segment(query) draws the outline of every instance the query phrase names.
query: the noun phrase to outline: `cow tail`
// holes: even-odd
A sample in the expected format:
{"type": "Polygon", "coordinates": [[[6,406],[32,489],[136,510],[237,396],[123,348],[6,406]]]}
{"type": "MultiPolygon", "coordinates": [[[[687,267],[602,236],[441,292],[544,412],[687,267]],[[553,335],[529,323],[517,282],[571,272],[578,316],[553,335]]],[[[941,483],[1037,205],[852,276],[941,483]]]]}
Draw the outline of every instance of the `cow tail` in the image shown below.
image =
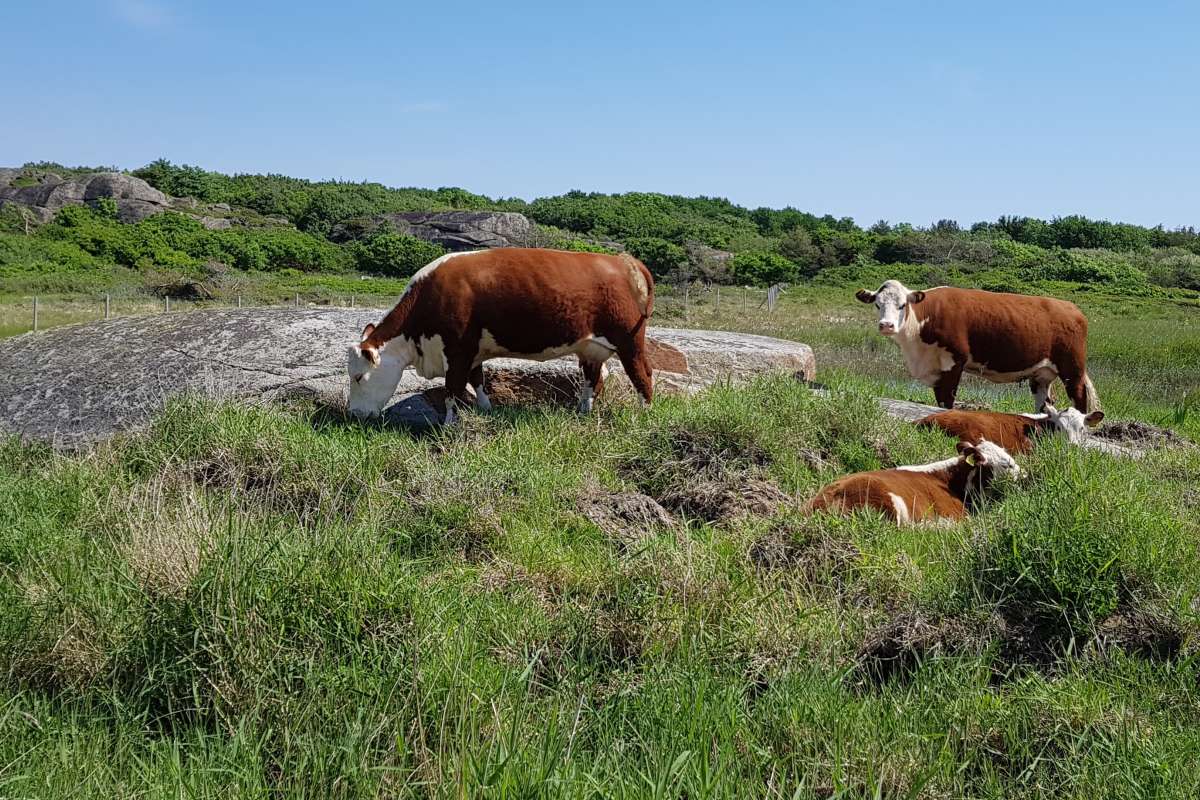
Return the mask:
{"type": "Polygon", "coordinates": [[[1100,404],[1096,390],[1089,376],[1085,372],[1083,376],[1083,380],[1086,410],[1089,414],[1100,409],[1100,404]]]}

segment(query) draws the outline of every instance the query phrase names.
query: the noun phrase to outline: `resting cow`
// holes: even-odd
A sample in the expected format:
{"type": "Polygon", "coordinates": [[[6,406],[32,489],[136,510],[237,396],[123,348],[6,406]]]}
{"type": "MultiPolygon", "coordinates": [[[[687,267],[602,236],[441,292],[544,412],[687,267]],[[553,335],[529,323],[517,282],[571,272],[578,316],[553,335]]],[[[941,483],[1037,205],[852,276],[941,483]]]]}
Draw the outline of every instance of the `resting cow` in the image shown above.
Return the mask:
{"type": "Polygon", "coordinates": [[[540,361],[576,354],[586,379],[580,400],[580,411],[590,411],[593,396],[602,390],[607,360],[616,353],[635,389],[648,404],[652,398],[652,373],[646,354],[645,329],[653,308],[653,279],[644,264],[628,254],[612,255],[523,248],[499,248],[441,256],[416,273],[392,310],[377,324],[367,324],[359,343],[348,348],[349,410],[359,416],[379,414],[394,392],[404,369],[411,365],[422,378],[446,377],[448,424],[454,420],[454,403],[469,403],[465,388],[470,381],[480,409],[490,409],[481,365],[489,358],[506,357],[540,361]]]}
{"type": "Polygon", "coordinates": [[[976,444],[986,440],[996,443],[1011,453],[1029,453],[1033,447],[1033,437],[1042,433],[1065,434],[1071,443],[1080,444],[1087,436],[1087,428],[1097,426],[1104,419],[1104,412],[1096,411],[1086,415],[1072,407],[1060,412],[1048,403],[1043,414],[1015,414],[987,411],[947,410],[935,413],[918,420],[915,424],[922,427],[938,428],[964,442],[976,444]]]}
{"type": "Polygon", "coordinates": [[[862,302],[877,305],[880,333],[893,339],[899,345],[911,376],[934,388],[938,406],[952,409],[963,370],[997,383],[1010,383],[1029,379],[1037,411],[1045,410],[1052,381],[1061,377],[1074,407],[1086,414],[1099,409],[1098,397],[1086,370],[1087,319],[1074,304],[1058,299],[945,287],[913,292],[896,280],[886,281],[876,293],[861,289],[856,296],[862,302]]]}
{"type": "Polygon", "coordinates": [[[977,445],[959,442],[957,457],[928,464],[852,474],[839,479],[822,489],[806,506],[808,512],[822,511],[845,513],[864,508],[877,510],[898,523],[911,523],[962,519],[988,489],[997,476],[1019,477],[1022,472],[1009,453],[995,443],[985,440],[977,445]]]}

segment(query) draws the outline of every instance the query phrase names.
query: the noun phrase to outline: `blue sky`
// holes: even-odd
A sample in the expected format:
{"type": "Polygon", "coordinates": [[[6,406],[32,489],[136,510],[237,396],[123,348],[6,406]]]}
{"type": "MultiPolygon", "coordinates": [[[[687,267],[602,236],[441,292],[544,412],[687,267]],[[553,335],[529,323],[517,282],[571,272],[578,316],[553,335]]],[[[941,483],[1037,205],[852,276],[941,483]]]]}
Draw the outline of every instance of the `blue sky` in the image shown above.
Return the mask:
{"type": "Polygon", "coordinates": [[[158,157],[227,172],[276,172],[311,178],[372,179],[391,185],[459,186],[494,196],[538,197],[571,189],[722,195],[744,205],[794,206],[819,213],[927,224],[944,216],[967,222],[1013,213],[1047,217],[1072,213],[1147,224],[1200,225],[1200,4],[1108,2],[907,3],[509,2],[475,3],[123,0],[70,0],[56,3],[6,3],[0,59],[0,165],[40,160],[136,167],[158,157]]]}

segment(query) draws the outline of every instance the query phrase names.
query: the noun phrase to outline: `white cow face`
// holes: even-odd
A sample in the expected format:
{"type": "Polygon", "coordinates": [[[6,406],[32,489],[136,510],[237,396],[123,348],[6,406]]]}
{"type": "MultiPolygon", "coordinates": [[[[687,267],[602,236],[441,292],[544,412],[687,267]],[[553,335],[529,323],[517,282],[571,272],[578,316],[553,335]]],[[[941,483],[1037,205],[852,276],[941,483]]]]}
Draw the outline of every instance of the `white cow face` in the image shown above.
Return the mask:
{"type": "Polygon", "coordinates": [[[884,283],[878,291],[859,290],[856,294],[857,299],[864,303],[872,303],[876,306],[879,316],[879,332],[886,336],[892,336],[901,330],[909,313],[909,305],[921,302],[926,294],[922,291],[912,292],[899,281],[889,280],[884,283]]]}
{"type": "Polygon", "coordinates": [[[358,417],[371,417],[380,415],[385,405],[394,393],[407,364],[387,352],[366,344],[367,338],[375,327],[369,324],[363,334],[363,341],[356,345],[351,345],[347,351],[347,368],[349,380],[349,412],[358,417]]]}
{"type": "Polygon", "coordinates": [[[1046,419],[1043,425],[1048,427],[1050,431],[1059,431],[1065,434],[1070,442],[1074,444],[1079,444],[1086,440],[1088,436],[1087,429],[1098,425],[1105,417],[1104,412],[1098,410],[1086,415],[1074,407],[1070,407],[1060,412],[1053,406],[1048,403],[1045,407],[1046,419]]]}
{"type": "Polygon", "coordinates": [[[990,467],[994,478],[1003,478],[1018,479],[1024,476],[1024,472],[1009,453],[1002,447],[985,439],[976,444],[965,442],[959,442],[957,449],[960,454],[976,467],[990,467]]]}

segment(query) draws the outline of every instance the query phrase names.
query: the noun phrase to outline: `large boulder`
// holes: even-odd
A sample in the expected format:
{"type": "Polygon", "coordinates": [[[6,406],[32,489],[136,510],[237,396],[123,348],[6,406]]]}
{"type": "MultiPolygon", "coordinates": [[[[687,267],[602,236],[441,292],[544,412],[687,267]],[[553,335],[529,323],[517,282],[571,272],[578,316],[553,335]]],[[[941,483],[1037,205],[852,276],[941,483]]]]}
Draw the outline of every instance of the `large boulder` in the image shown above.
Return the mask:
{"type": "MultiPolygon", "coordinates": [[[[170,396],[189,391],[225,397],[271,400],[300,393],[338,407],[344,405],[346,348],[368,322],[378,322],[381,310],[255,308],[168,313],[59,328],[0,341],[0,431],[67,447],[87,444],[142,425],[170,396]]],[[[806,345],[760,336],[651,327],[649,333],[658,391],[694,391],[716,380],[744,378],[773,370],[814,375],[813,353],[806,345]]],[[[488,391],[495,403],[558,402],[571,405],[580,377],[574,358],[539,363],[501,358],[487,362],[488,391]]],[[[441,381],[428,382],[408,371],[387,414],[391,420],[406,424],[427,424],[438,416],[442,398],[441,381]]],[[[617,359],[608,362],[614,374],[606,390],[616,395],[629,390],[617,359]]]]}
{"type": "Polygon", "coordinates": [[[46,173],[37,177],[38,182],[31,185],[19,185],[19,179],[28,173],[23,170],[5,169],[0,175],[0,204],[11,203],[26,207],[41,222],[49,221],[63,207],[69,205],[92,204],[103,197],[115,200],[119,219],[123,222],[136,222],[172,208],[172,202],[169,197],[139,178],[115,172],[101,172],[65,179],[53,173],[46,173]]]}
{"type": "Polygon", "coordinates": [[[335,241],[346,241],[373,233],[381,227],[388,226],[395,230],[439,245],[449,251],[464,251],[500,247],[525,247],[534,243],[534,227],[527,217],[517,212],[450,211],[446,212],[406,212],[388,213],[340,224],[333,229],[330,237],[335,241]]]}

